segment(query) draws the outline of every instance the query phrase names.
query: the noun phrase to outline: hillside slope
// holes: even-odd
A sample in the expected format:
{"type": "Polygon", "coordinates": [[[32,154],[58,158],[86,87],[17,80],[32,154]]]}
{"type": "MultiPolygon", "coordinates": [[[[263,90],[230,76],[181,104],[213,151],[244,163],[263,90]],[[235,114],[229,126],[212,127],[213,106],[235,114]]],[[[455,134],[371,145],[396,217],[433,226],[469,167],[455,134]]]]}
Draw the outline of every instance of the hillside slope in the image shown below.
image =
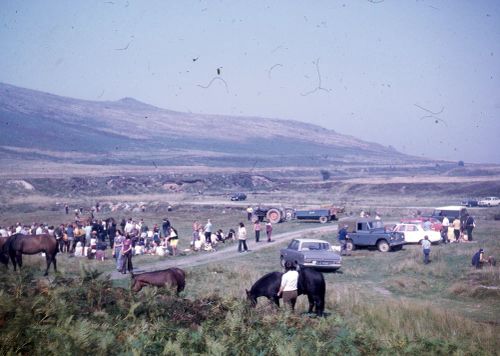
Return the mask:
{"type": "Polygon", "coordinates": [[[112,102],[87,101],[63,97],[0,83],[0,123],[2,130],[0,137],[0,150],[3,156],[12,159],[49,159],[53,161],[69,161],[78,163],[127,164],[141,164],[153,160],[158,164],[186,165],[201,164],[221,166],[251,166],[258,160],[260,166],[305,165],[319,165],[337,162],[363,161],[385,163],[411,161],[416,159],[381,145],[364,141],[317,126],[297,121],[260,118],[256,117],[238,117],[177,112],[159,108],[128,98],[112,102]]]}

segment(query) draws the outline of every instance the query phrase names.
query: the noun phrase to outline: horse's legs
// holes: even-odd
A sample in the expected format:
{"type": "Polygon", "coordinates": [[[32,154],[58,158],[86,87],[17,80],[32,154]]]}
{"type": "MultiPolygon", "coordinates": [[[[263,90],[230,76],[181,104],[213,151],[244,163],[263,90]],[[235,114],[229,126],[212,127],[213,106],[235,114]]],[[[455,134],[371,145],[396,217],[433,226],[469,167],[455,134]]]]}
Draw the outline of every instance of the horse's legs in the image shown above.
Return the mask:
{"type": "Polygon", "coordinates": [[[273,295],[272,300],[276,305],[278,308],[280,307],[279,298],[278,296],[274,296],[273,295]]]}
{"type": "Polygon", "coordinates": [[[52,256],[50,255],[46,252],[45,251],[46,263],[46,270],[44,274],[44,276],[47,276],[48,275],[48,271],[52,260],[52,256]]]}
{"type": "Polygon", "coordinates": [[[316,297],[315,300],[316,308],[316,312],[317,316],[323,316],[324,310],[324,296],[323,298],[319,297],[316,297]]]}
{"type": "Polygon", "coordinates": [[[16,259],[16,255],[14,254],[9,254],[10,258],[14,268],[14,271],[16,271],[16,265],[17,267],[16,259]]]}
{"type": "Polygon", "coordinates": [[[315,301],[312,295],[308,294],[307,295],[307,296],[309,304],[309,309],[308,313],[312,313],[314,308],[315,302],[315,301]]]}
{"type": "Polygon", "coordinates": [[[20,253],[16,253],[15,255],[16,261],[20,269],[22,266],[22,254],[20,253]]]}
{"type": "Polygon", "coordinates": [[[54,271],[57,272],[57,266],[56,255],[55,253],[52,257],[52,262],[54,267],[54,271]]]}

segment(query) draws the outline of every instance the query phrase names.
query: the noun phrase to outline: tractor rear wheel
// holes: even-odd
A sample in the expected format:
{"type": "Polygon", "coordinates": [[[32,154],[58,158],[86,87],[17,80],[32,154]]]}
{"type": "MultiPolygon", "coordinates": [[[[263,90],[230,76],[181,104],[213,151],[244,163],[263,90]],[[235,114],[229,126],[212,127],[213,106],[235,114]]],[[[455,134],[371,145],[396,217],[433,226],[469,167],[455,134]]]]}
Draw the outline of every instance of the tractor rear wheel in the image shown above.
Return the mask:
{"type": "Polygon", "coordinates": [[[267,219],[273,224],[278,223],[281,221],[282,215],[281,217],[281,213],[278,209],[274,208],[270,208],[272,209],[269,209],[266,215],[267,219]]]}

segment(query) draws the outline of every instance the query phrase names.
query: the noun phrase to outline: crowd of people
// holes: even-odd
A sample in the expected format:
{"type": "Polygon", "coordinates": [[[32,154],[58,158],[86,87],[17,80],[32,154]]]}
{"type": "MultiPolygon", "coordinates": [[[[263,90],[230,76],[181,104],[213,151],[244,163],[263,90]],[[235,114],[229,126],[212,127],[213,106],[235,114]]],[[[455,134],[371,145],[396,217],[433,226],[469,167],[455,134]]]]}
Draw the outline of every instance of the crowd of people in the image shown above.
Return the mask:
{"type": "MultiPolygon", "coordinates": [[[[114,218],[102,219],[94,219],[92,214],[87,220],[80,217],[80,209],[76,209],[73,222],[61,224],[55,227],[34,222],[30,225],[18,223],[7,228],[0,227],[0,236],[8,237],[14,234],[33,235],[49,234],[54,236],[57,240],[60,252],[69,254],[75,257],[86,257],[90,259],[104,260],[110,254],[106,252],[111,250],[113,256],[116,260],[116,269],[121,272],[132,271],[132,256],[139,255],[175,256],[179,253],[178,248],[179,235],[177,230],[170,222],[168,218],[164,218],[160,224],[155,224],[150,228],[143,219],[135,220],[131,218],[122,220],[118,223],[114,218]]],[[[238,241],[238,248],[240,252],[249,251],[246,243],[247,231],[242,221],[236,230],[231,228],[226,233],[221,229],[215,229],[210,219],[204,224],[194,221],[192,227],[192,235],[189,250],[196,251],[215,251],[218,243],[234,242],[238,241]]],[[[256,217],[253,221],[253,229],[255,233],[255,241],[259,243],[261,227],[261,221],[256,217]]],[[[269,221],[265,226],[268,241],[271,242],[272,226],[269,221]]],[[[99,211],[100,206],[96,205],[95,211],[99,211]]],[[[66,214],[70,210],[65,206],[66,214]]]]}

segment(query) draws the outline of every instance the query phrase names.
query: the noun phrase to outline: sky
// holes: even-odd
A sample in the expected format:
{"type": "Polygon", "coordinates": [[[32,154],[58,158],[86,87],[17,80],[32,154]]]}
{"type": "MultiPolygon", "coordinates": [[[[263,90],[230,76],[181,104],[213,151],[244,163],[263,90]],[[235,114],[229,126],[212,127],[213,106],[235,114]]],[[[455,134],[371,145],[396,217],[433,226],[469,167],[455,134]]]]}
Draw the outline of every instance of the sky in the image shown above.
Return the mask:
{"type": "Polygon", "coordinates": [[[479,163],[500,163],[500,0],[332,0],[300,1],[188,0],[32,1],[0,0],[0,82],[75,98],[103,101],[130,97],[163,108],[186,112],[291,119],[311,123],[365,140],[391,146],[404,153],[428,158],[479,163]]]}

